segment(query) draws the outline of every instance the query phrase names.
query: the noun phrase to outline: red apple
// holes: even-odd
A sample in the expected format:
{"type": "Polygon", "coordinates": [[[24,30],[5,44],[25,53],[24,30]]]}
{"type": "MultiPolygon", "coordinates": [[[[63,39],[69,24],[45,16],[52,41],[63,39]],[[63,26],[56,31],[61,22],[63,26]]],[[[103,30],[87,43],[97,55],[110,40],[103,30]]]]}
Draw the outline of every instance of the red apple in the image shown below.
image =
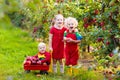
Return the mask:
{"type": "Polygon", "coordinates": [[[41,62],[40,60],[36,62],[38,63],[36,64],[39,64],[40,66],[41,62]]]}
{"type": "Polygon", "coordinates": [[[89,19],[85,17],[83,20],[85,22],[89,21],[87,20],[89,19]]]}
{"type": "Polygon", "coordinates": [[[37,64],[37,62],[33,60],[32,62],[31,60],[32,64],[37,64]]]}
{"type": "Polygon", "coordinates": [[[31,65],[31,61],[25,61],[25,63],[23,64],[27,65],[31,65]]]}
{"type": "Polygon", "coordinates": [[[101,23],[100,21],[100,25],[102,28],[105,24],[103,20],[101,23]]]}
{"type": "Polygon", "coordinates": [[[28,56],[26,59],[26,61],[31,61],[32,60],[31,56],[28,56]]]}
{"type": "Polygon", "coordinates": [[[99,42],[103,41],[103,38],[102,37],[98,37],[97,40],[99,42]]]}
{"type": "Polygon", "coordinates": [[[108,41],[106,41],[106,45],[109,45],[111,43],[108,41]]]}
{"type": "Polygon", "coordinates": [[[35,61],[37,61],[37,57],[33,56],[32,55],[32,60],[35,61]]]}
{"type": "Polygon", "coordinates": [[[84,28],[88,28],[89,24],[87,23],[85,23],[84,26],[84,28]]]}
{"type": "Polygon", "coordinates": [[[43,24],[47,23],[47,20],[43,20],[43,24]]]}
{"type": "Polygon", "coordinates": [[[99,10],[97,8],[94,12],[94,14],[97,14],[95,15],[99,14],[99,10]]]}
{"type": "Polygon", "coordinates": [[[104,27],[102,27],[102,30],[106,30],[106,28],[104,27]]]}
{"type": "Polygon", "coordinates": [[[33,32],[33,33],[37,32],[38,28],[36,27],[34,27],[33,32]]]}
{"type": "Polygon", "coordinates": [[[95,18],[91,21],[94,23],[96,23],[97,19],[95,18]]]}
{"type": "Polygon", "coordinates": [[[112,53],[110,53],[109,56],[111,57],[115,54],[112,53]]]}

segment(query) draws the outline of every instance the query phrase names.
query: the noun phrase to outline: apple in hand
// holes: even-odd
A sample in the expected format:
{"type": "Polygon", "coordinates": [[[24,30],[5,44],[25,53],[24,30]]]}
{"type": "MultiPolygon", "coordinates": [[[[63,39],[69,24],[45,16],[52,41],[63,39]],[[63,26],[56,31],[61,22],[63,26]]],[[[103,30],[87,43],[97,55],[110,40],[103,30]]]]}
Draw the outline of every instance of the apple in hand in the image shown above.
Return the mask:
{"type": "Polygon", "coordinates": [[[66,42],[71,42],[72,40],[72,38],[68,38],[67,37],[66,42]]]}
{"type": "Polygon", "coordinates": [[[40,59],[38,62],[37,60],[37,64],[41,64],[41,63],[40,59]]]}

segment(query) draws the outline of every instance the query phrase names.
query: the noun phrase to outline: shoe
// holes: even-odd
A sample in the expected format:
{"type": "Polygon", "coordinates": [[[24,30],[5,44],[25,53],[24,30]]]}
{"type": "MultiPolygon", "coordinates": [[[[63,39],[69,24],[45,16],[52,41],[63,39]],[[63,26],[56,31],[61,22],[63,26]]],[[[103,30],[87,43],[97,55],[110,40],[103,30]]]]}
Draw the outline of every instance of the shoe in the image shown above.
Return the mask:
{"type": "Polygon", "coordinates": [[[46,75],[44,74],[48,75],[48,72],[46,71],[40,71],[41,76],[42,75],[46,75]]]}

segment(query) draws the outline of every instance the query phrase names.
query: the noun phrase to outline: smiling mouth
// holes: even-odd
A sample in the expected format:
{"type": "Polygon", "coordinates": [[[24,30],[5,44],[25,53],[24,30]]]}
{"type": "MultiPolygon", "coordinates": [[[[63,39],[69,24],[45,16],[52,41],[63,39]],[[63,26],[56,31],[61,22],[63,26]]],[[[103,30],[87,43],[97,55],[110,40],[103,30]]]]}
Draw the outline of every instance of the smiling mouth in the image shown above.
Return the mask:
{"type": "Polygon", "coordinates": [[[70,27],[70,29],[73,29],[73,27],[70,27]]]}
{"type": "Polygon", "coordinates": [[[62,22],[57,23],[60,24],[62,24],[62,22]]]}

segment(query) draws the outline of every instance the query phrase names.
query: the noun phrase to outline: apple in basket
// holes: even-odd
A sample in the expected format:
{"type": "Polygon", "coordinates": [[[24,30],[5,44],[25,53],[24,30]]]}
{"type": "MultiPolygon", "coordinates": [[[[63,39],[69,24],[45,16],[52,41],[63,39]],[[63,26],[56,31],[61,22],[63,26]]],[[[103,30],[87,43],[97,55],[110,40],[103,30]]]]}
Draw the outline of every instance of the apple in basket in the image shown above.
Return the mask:
{"type": "Polygon", "coordinates": [[[31,65],[31,61],[25,61],[25,63],[23,64],[27,65],[31,65]]]}
{"type": "Polygon", "coordinates": [[[26,59],[26,61],[31,61],[32,59],[31,55],[30,57],[29,55],[26,59]]]}
{"type": "Polygon", "coordinates": [[[33,65],[37,63],[35,60],[33,60],[31,61],[33,65]]]}
{"type": "Polygon", "coordinates": [[[38,57],[34,56],[32,56],[32,61],[37,61],[38,59],[38,57]]]}

